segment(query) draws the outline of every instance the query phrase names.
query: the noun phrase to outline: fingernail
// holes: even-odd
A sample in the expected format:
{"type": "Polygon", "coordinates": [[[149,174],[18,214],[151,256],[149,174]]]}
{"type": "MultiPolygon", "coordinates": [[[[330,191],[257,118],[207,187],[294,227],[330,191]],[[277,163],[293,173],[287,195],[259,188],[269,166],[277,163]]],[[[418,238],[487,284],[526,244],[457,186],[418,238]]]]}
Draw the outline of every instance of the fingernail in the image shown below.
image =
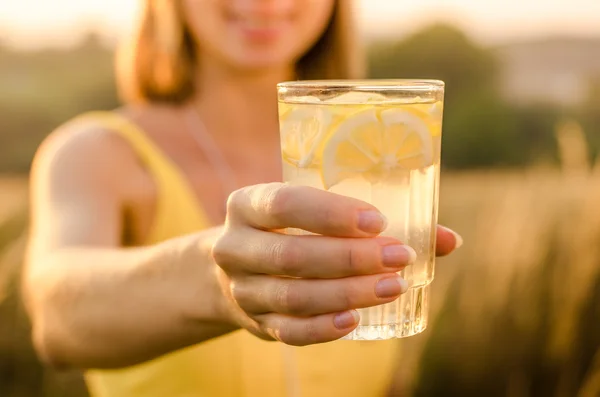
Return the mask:
{"type": "Polygon", "coordinates": [[[376,284],[375,291],[377,297],[382,298],[388,298],[396,296],[402,294],[408,290],[408,283],[404,279],[399,276],[395,276],[382,279],[376,284]]]}
{"type": "Polygon", "coordinates": [[[444,226],[440,226],[441,228],[450,233],[455,237],[455,247],[453,248],[457,249],[460,248],[463,244],[463,239],[461,235],[460,235],[456,232],[455,231],[444,226]]]}
{"type": "Polygon", "coordinates": [[[351,310],[335,315],[334,320],[334,324],[336,328],[341,329],[346,329],[353,326],[359,322],[360,316],[356,310],[351,310]]]}
{"type": "Polygon", "coordinates": [[[382,262],[385,266],[390,267],[394,267],[398,268],[404,266],[409,265],[415,262],[417,255],[415,251],[411,247],[403,245],[398,245],[387,245],[382,248],[382,262]]]}
{"type": "Polygon", "coordinates": [[[358,222],[358,228],[365,232],[377,234],[385,230],[387,226],[387,220],[384,215],[379,212],[375,211],[363,211],[359,213],[358,222]]]}

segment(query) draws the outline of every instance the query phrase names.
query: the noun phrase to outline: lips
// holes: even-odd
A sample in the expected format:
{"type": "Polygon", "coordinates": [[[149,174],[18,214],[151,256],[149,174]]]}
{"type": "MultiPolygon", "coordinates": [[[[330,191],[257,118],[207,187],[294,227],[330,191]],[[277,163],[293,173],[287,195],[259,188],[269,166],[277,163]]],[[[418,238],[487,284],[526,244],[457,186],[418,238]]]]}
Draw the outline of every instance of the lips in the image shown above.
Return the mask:
{"type": "Polygon", "coordinates": [[[248,28],[255,29],[273,29],[279,27],[287,21],[279,19],[270,19],[258,18],[247,17],[243,18],[238,18],[237,23],[241,24],[248,28]]]}
{"type": "Polygon", "coordinates": [[[238,14],[233,14],[228,15],[229,24],[237,31],[246,38],[250,40],[258,40],[262,41],[269,40],[274,40],[284,33],[291,25],[292,18],[289,16],[281,15],[277,16],[271,15],[254,15],[250,13],[238,14]]]}

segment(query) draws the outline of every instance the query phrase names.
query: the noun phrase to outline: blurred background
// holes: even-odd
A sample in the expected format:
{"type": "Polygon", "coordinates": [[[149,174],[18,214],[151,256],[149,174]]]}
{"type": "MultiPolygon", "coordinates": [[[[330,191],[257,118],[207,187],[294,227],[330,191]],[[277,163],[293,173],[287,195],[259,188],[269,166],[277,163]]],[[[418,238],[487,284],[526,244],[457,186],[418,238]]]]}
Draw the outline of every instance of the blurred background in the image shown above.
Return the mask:
{"type": "MultiPolygon", "coordinates": [[[[447,84],[443,145],[443,165],[440,220],[462,233],[466,243],[456,255],[439,261],[434,290],[434,320],[425,334],[405,340],[391,396],[600,396],[600,103],[600,2],[596,0],[426,0],[416,1],[364,0],[355,2],[362,35],[369,52],[370,78],[408,77],[444,79],[447,84]]],[[[19,301],[19,276],[27,227],[27,175],[33,154],[42,139],[61,123],[83,111],[118,107],[113,68],[115,45],[131,25],[138,3],[134,0],[23,0],[0,2],[0,396],[86,397],[79,373],[50,371],[39,364],[30,345],[28,323],[19,301]]]]}

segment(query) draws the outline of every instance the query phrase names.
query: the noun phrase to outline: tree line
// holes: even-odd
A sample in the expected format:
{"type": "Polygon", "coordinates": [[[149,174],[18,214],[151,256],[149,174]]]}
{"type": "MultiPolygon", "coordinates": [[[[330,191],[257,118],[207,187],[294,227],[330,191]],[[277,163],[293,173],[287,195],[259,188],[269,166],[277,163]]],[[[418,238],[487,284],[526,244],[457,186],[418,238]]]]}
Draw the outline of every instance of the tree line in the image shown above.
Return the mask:
{"type": "MultiPolygon", "coordinates": [[[[554,132],[557,122],[568,117],[581,123],[589,141],[592,157],[600,146],[600,80],[590,83],[590,94],[587,102],[573,110],[549,103],[519,105],[500,96],[499,75],[502,66],[491,49],[480,47],[459,30],[449,25],[432,25],[402,40],[392,40],[373,43],[368,47],[370,78],[434,78],[446,81],[446,95],[443,140],[443,162],[445,167],[455,169],[491,167],[519,167],[537,163],[553,164],[558,160],[554,132]]],[[[114,82],[113,51],[105,47],[92,35],[77,47],[69,50],[47,50],[35,52],[20,52],[0,47],[0,163],[0,172],[27,172],[33,155],[40,142],[49,132],[68,119],[82,112],[95,109],[111,109],[119,105],[114,82]]]]}

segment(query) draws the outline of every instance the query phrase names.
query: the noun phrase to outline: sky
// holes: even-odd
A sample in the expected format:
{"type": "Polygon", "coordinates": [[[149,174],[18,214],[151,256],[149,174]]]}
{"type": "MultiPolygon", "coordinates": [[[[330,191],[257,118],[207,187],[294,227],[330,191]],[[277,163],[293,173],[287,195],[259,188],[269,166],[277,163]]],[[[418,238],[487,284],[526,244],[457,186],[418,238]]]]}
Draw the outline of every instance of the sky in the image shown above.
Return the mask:
{"type": "MultiPolygon", "coordinates": [[[[442,21],[451,22],[462,28],[476,40],[484,44],[492,44],[526,38],[532,38],[550,35],[561,35],[590,37],[600,37],[600,0],[382,0],[355,0],[361,29],[366,37],[389,36],[402,36],[434,22],[442,21]]],[[[0,38],[11,45],[21,48],[34,48],[48,46],[68,46],[78,41],[83,32],[91,28],[98,31],[111,40],[116,39],[128,31],[140,0],[0,0],[0,38]]]]}

